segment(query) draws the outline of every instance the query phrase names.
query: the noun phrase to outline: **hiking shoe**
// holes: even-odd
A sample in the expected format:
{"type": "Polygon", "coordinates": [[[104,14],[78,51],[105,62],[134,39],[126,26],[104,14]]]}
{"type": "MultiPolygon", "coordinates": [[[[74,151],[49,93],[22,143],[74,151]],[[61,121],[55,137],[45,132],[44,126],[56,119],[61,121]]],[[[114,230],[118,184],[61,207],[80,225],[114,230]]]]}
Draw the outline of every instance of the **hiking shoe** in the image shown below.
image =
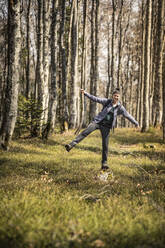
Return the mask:
{"type": "Polygon", "coordinates": [[[104,169],[104,171],[109,169],[109,166],[107,164],[103,164],[101,168],[103,171],[104,169]]]}
{"type": "Polygon", "coordinates": [[[68,144],[67,145],[66,143],[65,148],[68,153],[72,148],[72,146],[68,144]]]}

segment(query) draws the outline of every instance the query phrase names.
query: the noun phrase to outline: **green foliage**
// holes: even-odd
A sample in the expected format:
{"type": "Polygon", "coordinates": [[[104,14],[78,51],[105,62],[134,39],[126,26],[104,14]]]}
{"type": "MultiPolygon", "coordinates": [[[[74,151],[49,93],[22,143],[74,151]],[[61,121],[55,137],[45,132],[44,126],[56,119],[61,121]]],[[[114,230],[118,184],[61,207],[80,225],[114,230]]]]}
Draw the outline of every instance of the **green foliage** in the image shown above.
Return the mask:
{"type": "Polygon", "coordinates": [[[27,134],[31,136],[31,137],[35,137],[38,136],[40,127],[41,116],[43,111],[42,111],[41,107],[36,100],[32,98],[26,99],[23,95],[19,95],[18,104],[18,113],[16,125],[15,130],[15,134],[17,137],[21,137],[23,135],[27,134]]]}
{"type": "Polygon", "coordinates": [[[162,134],[157,129],[154,133],[141,133],[131,129],[116,129],[115,133],[110,135],[110,147],[109,162],[113,171],[114,177],[106,182],[99,181],[101,153],[101,140],[99,131],[94,132],[67,154],[63,146],[74,137],[73,132],[58,134],[46,143],[42,143],[40,139],[22,139],[12,142],[10,152],[1,152],[0,167],[0,247],[7,248],[37,247],[82,248],[90,247],[137,248],[163,248],[165,244],[165,156],[165,145],[160,143],[162,134]],[[153,145],[155,149],[150,149],[149,145],[153,145]]]}

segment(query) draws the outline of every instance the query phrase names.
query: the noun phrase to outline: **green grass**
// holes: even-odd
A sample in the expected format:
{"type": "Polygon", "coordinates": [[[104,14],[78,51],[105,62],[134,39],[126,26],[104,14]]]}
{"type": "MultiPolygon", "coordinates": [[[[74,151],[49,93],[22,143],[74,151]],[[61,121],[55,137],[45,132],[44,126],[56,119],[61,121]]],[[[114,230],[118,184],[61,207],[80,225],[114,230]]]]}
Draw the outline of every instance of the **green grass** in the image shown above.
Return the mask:
{"type": "Polygon", "coordinates": [[[110,142],[109,163],[114,173],[114,177],[105,182],[99,180],[101,153],[101,140],[99,131],[94,132],[67,154],[63,146],[74,138],[73,131],[66,134],[56,134],[45,143],[38,139],[22,139],[13,141],[9,152],[0,151],[0,247],[25,248],[41,247],[78,248],[98,247],[123,248],[165,248],[165,146],[161,140],[161,130],[152,130],[144,134],[132,129],[117,129],[110,135],[110,142]]]}

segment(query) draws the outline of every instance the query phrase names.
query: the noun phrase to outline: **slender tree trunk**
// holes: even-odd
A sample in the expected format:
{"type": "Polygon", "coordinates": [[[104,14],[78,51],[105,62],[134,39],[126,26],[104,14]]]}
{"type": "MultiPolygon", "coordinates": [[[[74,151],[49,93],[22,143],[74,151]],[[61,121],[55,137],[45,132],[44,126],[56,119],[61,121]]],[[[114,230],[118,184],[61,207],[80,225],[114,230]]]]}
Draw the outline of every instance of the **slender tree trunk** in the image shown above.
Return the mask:
{"type": "MultiPolygon", "coordinates": [[[[83,24],[82,41],[82,46],[81,63],[81,89],[85,89],[85,65],[86,61],[85,50],[86,46],[85,48],[86,32],[86,24],[87,8],[88,0],[84,0],[83,5],[83,24]]],[[[81,93],[80,98],[80,124],[77,130],[76,129],[76,133],[77,135],[82,127],[84,119],[84,97],[81,93]]]]}
{"type": "Polygon", "coordinates": [[[67,95],[66,86],[66,57],[65,38],[64,34],[65,35],[64,31],[65,25],[65,13],[66,9],[65,0],[59,0],[59,16],[60,20],[59,33],[59,73],[59,85],[61,90],[60,95],[61,93],[61,104],[60,115],[61,131],[68,131],[68,118],[69,120],[68,111],[67,95]]]}
{"type": "Polygon", "coordinates": [[[26,71],[26,88],[25,95],[27,99],[29,98],[30,94],[30,79],[29,81],[30,75],[30,14],[31,4],[31,0],[28,1],[27,11],[27,15],[26,20],[27,24],[26,24],[27,26],[26,41],[27,58],[26,71]]]}
{"type": "MultiPolygon", "coordinates": [[[[138,39],[137,42],[137,55],[136,59],[138,67],[137,85],[136,96],[136,111],[135,118],[138,122],[139,124],[140,122],[139,118],[140,114],[140,94],[141,86],[140,88],[141,84],[141,52],[142,40],[138,39]]],[[[140,28],[141,24],[141,11],[139,11],[139,15],[138,19],[139,19],[138,25],[140,28]]],[[[140,34],[138,38],[142,37],[140,36],[140,34]]]]}
{"type": "MultiPolygon", "coordinates": [[[[5,96],[6,81],[7,73],[7,61],[8,63],[7,58],[7,42],[6,42],[5,41],[4,54],[4,64],[2,68],[3,72],[1,77],[0,80],[1,80],[0,83],[0,130],[1,128],[3,117],[4,102],[5,96]]],[[[4,31],[5,33],[5,40],[7,41],[7,28],[6,27],[4,31]]]]}
{"type": "MultiPolygon", "coordinates": [[[[129,112],[132,116],[133,114],[133,96],[132,98],[133,94],[133,77],[131,72],[130,77],[130,92],[129,107],[129,112]]],[[[133,124],[129,122],[129,127],[133,126],[131,125],[133,124]]],[[[133,61],[132,62],[133,64],[133,61]]]]}
{"type": "Polygon", "coordinates": [[[118,65],[117,80],[117,87],[120,88],[120,84],[119,79],[120,81],[121,68],[121,64],[122,52],[121,47],[122,49],[122,31],[123,33],[122,23],[123,7],[123,0],[121,0],[121,4],[119,16],[119,34],[118,49],[118,65]]]}
{"type": "Polygon", "coordinates": [[[56,35],[57,31],[56,27],[57,17],[57,8],[56,3],[57,5],[57,0],[51,0],[52,2],[51,24],[51,29],[50,27],[51,33],[51,40],[50,38],[51,44],[51,79],[49,95],[49,105],[48,118],[46,126],[42,134],[42,138],[47,139],[52,129],[53,130],[54,128],[55,120],[56,116],[57,102],[57,95],[56,76],[56,39],[57,39],[56,35]]]}
{"type": "Polygon", "coordinates": [[[112,38],[111,42],[112,40],[111,47],[111,55],[112,53],[111,58],[111,90],[113,93],[114,87],[115,89],[114,78],[114,51],[115,35],[115,21],[116,9],[116,5],[115,0],[112,0],[113,11],[112,16],[112,38]]]}
{"type": "MultiPolygon", "coordinates": [[[[163,65],[162,70],[163,68],[162,72],[163,70],[163,140],[165,144],[165,46],[164,48],[164,52],[163,61],[163,65]]],[[[165,39],[164,40],[165,42],[165,39]]]]}
{"type": "MultiPolygon", "coordinates": [[[[97,91],[98,79],[99,76],[98,71],[98,58],[99,42],[99,31],[98,33],[99,27],[99,6],[100,2],[99,1],[101,0],[96,0],[95,15],[95,30],[94,35],[95,33],[95,51],[94,49],[95,54],[94,56],[95,60],[94,65],[95,65],[94,72],[94,94],[97,95],[97,91]]],[[[95,113],[96,115],[97,104],[95,107],[95,113]]]]}
{"type": "Polygon", "coordinates": [[[162,121],[162,71],[163,53],[163,45],[164,47],[163,41],[164,31],[163,26],[165,14],[164,13],[165,10],[163,6],[164,6],[164,0],[158,0],[157,22],[156,42],[155,41],[156,46],[156,58],[155,69],[154,88],[154,101],[153,106],[156,111],[155,112],[156,114],[154,122],[154,126],[161,125],[162,121]]]}
{"type": "Polygon", "coordinates": [[[71,50],[70,59],[70,82],[70,120],[69,124],[70,128],[75,128],[76,126],[76,122],[77,112],[76,108],[77,94],[76,89],[77,89],[76,85],[77,81],[77,70],[78,48],[77,50],[78,46],[78,2],[79,1],[75,0],[72,3],[72,14],[70,30],[71,40],[71,44],[70,52],[71,50]]]}
{"type": "Polygon", "coordinates": [[[21,44],[20,23],[20,1],[11,1],[9,0],[8,3],[8,64],[7,83],[5,96],[5,100],[3,116],[3,120],[0,132],[0,136],[2,144],[3,149],[8,149],[10,140],[11,140],[13,133],[15,125],[17,114],[18,89],[19,85],[20,53],[21,44]]]}
{"type": "Polygon", "coordinates": [[[48,1],[43,1],[43,63],[43,89],[44,93],[43,98],[43,116],[42,114],[43,123],[44,125],[47,121],[48,115],[48,111],[49,93],[49,68],[50,70],[49,63],[49,59],[50,53],[49,55],[50,49],[49,39],[50,27],[50,0],[46,0],[48,1]]]}
{"type": "MultiPolygon", "coordinates": [[[[164,46],[162,48],[162,52],[163,56],[162,61],[163,59],[162,64],[162,80],[163,88],[162,92],[163,98],[163,124],[162,122],[163,126],[162,124],[163,128],[163,140],[165,144],[165,35],[164,33],[163,42],[164,46]]],[[[163,0],[163,4],[162,7],[164,10],[164,14],[165,12],[165,1],[163,0]]],[[[165,24],[165,19],[163,22],[163,27],[165,24]]]]}
{"type": "MultiPolygon", "coordinates": [[[[129,106],[128,104],[129,100],[128,99],[128,90],[130,86],[129,78],[130,62],[130,47],[128,43],[128,50],[127,61],[126,74],[126,78],[125,82],[126,80],[124,93],[125,97],[125,100],[124,105],[127,110],[129,106]]],[[[127,125],[129,125],[127,120],[125,118],[124,120],[124,126],[127,127],[129,126],[127,125]]]]}
{"type": "MultiPolygon", "coordinates": [[[[43,103],[44,93],[43,74],[43,21],[42,23],[43,17],[43,0],[37,0],[38,5],[37,22],[37,60],[36,64],[35,81],[35,90],[34,97],[38,105],[38,109],[39,111],[38,113],[36,125],[34,126],[32,132],[31,130],[31,135],[34,136],[38,136],[41,134],[43,122],[43,114],[44,108],[43,103]]],[[[32,119],[34,119],[37,117],[32,114],[32,119]]]]}
{"type": "Polygon", "coordinates": [[[110,57],[110,24],[108,21],[108,39],[107,43],[108,41],[107,48],[107,56],[108,70],[108,81],[106,91],[106,96],[108,99],[110,91],[111,87],[111,73],[110,66],[111,68],[110,57]]]}
{"type": "MultiPolygon", "coordinates": [[[[90,78],[90,92],[92,95],[96,95],[97,93],[97,89],[98,71],[98,46],[99,42],[98,35],[98,27],[99,23],[98,19],[99,13],[99,0],[94,0],[96,1],[92,1],[91,18],[91,59],[90,78]]],[[[89,119],[91,122],[96,114],[96,103],[92,101],[90,101],[90,106],[89,119]]]]}
{"type": "Polygon", "coordinates": [[[139,119],[140,107],[140,83],[141,85],[140,76],[141,72],[140,71],[140,58],[138,58],[138,78],[137,91],[137,95],[136,100],[137,98],[136,105],[136,112],[135,119],[138,120],[139,123],[139,119]]]}
{"type": "MultiPolygon", "coordinates": [[[[85,90],[88,85],[89,79],[88,74],[89,62],[88,58],[89,46],[90,32],[88,32],[88,29],[89,27],[86,22],[86,29],[85,34],[86,32],[85,48],[85,53],[84,57],[85,55],[84,62],[84,88],[85,90]]],[[[87,114],[84,114],[83,127],[86,127],[89,120],[88,121],[88,117],[87,114]]],[[[84,113],[86,113],[87,109],[87,103],[88,101],[85,96],[84,101],[84,113]]],[[[89,1],[87,1],[87,11],[88,9],[89,1]]]]}
{"type": "Polygon", "coordinates": [[[43,100],[43,93],[44,95],[43,88],[43,65],[42,60],[43,62],[43,56],[42,52],[43,48],[43,31],[42,18],[43,18],[42,14],[43,4],[43,0],[37,0],[38,4],[38,12],[37,35],[37,56],[36,73],[35,80],[36,84],[35,95],[36,100],[38,98],[39,105],[42,106],[43,100]]]}
{"type": "Polygon", "coordinates": [[[152,125],[154,124],[154,120],[156,115],[155,112],[154,95],[154,81],[155,75],[156,57],[156,48],[155,44],[157,32],[156,29],[157,29],[156,25],[157,19],[157,15],[154,13],[157,13],[157,1],[153,1],[152,10],[152,19],[151,23],[152,27],[151,36],[151,48],[150,55],[151,59],[150,68],[150,88],[149,100],[150,112],[150,119],[149,124],[152,125]]]}
{"type": "Polygon", "coordinates": [[[80,86],[79,84],[80,80],[79,63],[79,36],[80,38],[79,31],[79,1],[77,0],[76,13],[76,19],[77,19],[75,24],[76,24],[77,40],[76,48],[76,52],[75,69],[75,77],[76,93],[76,104],[77,108],[76,115],[76,120],[75,127],[77,127],[80,123],[80,103],[79,105],[80,101],[80,86]]]}
{"type": "Polygon", "coordinates": [[[150,58],[151,40],[151,23],[152,5],[152,0],[147,0],[146,17],[146,21],[145,25],[146,25],[145,47],[144,67],[144,85],[143,100],[144,98],[143,105],[143,119],[142,132],[144,132],[148,130],[149,126],[149,89],[150,71],[150,58]]]}
{"type": "MultiPolygon", "coordinates": [[[[95,57],[95,50],[94,52],[95,47],[94,34],[94,17],[95,5],[95,1],[92,1],[91,14],[91,41],[90,39],[91,47],[91,59],[90,76],[90,93],[93,95],[95,95],[94,89],[95,89],[94,84],[95,82],[94,77],[95,63],[94,65],[95,61],[94,55],[95,57]]],[[[92,101],[90,101],[89,119],[89,121],[92,121],[95,115],[96,111],[96,103],[92,101]]]]}
{"type": "Polygon", "coordinates": [[[140,82],[141,80],[140,87],[140,105],[139,109],[140,107],[139,116],[139,123],[140,127],[142,127],[143,117],[143,100],[144,84],[144,63],[145,47],[145,39],[146,31],[144,23],[145,23],[145,9],[144,0],[142,0],[142,15],[141,19],[142,25],[141,24],[142,32],[142,40],[141,57],[141,78],[140,82]]]}
{"type": "Polygon", "coordinates": [[[78,52],[78,13],[78,1],[76,0],[74,0],[73,5],[74,3],[73,10],[72,29],[72,35],[71,42],[72,46],[71,49],[72,53],[71,58],[71,93],[70,98],[71,96],[70,107],[71,110],[70,115],[70,128],[75,128],[76,126],[77,108],[76,109],[77,98],[77,94],[76,89],[77,91],[77,84],[76,86],[77,80],[77,76],[78,70],[77,72],[78,52]]]}

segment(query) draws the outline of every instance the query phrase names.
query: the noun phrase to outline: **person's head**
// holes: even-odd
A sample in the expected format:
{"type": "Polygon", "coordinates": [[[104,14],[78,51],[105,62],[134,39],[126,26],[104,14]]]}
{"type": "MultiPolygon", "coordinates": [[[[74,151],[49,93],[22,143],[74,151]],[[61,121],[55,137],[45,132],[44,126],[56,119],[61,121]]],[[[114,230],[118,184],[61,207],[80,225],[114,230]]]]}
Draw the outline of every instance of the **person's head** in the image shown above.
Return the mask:
{"type": "Polygon", "coordinates": [[[117,103],[119,101],[120,95],[120,90],[121,89],[117,88],[113,91],[112,98],[114,103],[117,103]]]}

